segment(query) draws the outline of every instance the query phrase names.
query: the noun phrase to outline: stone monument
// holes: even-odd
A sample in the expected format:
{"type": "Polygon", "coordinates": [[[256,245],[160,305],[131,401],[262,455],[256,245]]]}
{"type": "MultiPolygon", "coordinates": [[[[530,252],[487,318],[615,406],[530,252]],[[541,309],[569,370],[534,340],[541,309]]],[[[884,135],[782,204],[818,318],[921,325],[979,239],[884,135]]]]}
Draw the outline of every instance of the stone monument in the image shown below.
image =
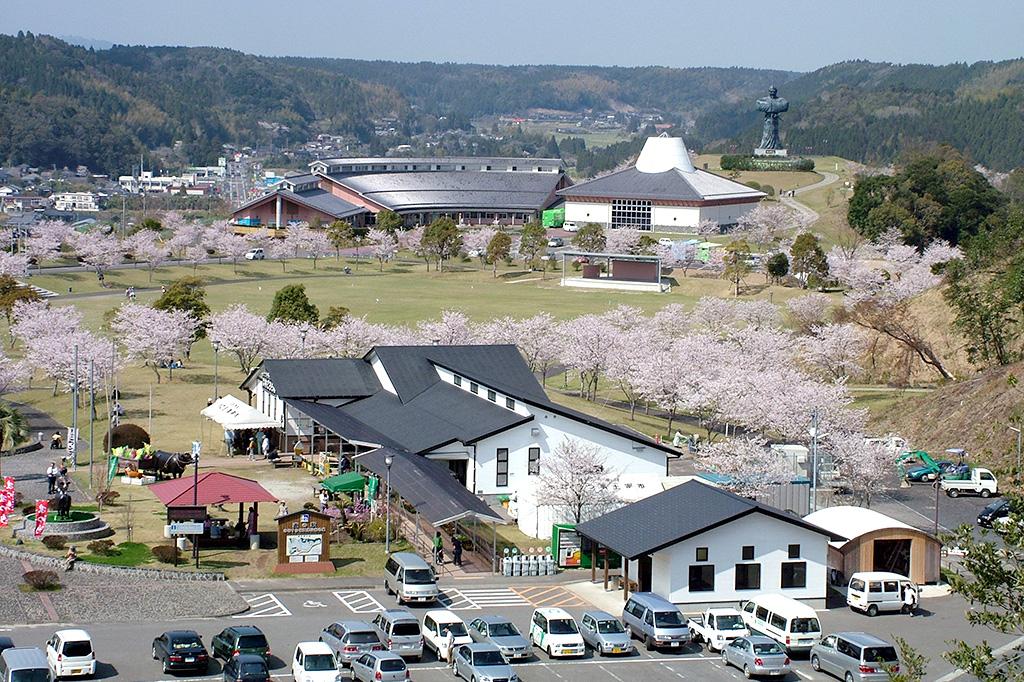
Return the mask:
{"type": "Polygon", "coordinates": [[[789,107],[788,101],[777,96],[778,89],[774,86],[770,86],[767,97],[757,99],[757,110],[763,113],[763,131],[760,143],[754,151],[754,156],[770,156],[785,157],[789,154],[782,145],[779,135],[779,120],[782,113],[788,111],[789,107]]]}

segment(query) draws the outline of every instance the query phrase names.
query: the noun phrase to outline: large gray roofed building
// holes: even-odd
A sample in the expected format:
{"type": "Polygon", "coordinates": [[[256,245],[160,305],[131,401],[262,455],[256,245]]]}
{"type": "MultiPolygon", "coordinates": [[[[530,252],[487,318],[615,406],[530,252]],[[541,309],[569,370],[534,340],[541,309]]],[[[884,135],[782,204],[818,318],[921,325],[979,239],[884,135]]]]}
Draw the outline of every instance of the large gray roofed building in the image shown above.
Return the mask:
{"type": "Polygon", "coordinates": [[[730,197],[747,196],[760,198],[763,194],[751,188],[702,170],[696,170],[691,173],[673,169],[658,173],[647,173],[639,171],[635,166],[558,191],[559,196],[617,199],[623,198],[695,202],[709,200],[721,195],[730,197]]]}
{"type": "Polygon", "coordinates": [[[268,359],[263,362],[263,367],[270,375],[277,395],[281,398],[300,398],[313,400],[324,398],[353,398],[371,396],[382,389],[371,367],[361,359],[353,358],[327,358],[325,359],[290,359],[286,360],[268,359]]]}

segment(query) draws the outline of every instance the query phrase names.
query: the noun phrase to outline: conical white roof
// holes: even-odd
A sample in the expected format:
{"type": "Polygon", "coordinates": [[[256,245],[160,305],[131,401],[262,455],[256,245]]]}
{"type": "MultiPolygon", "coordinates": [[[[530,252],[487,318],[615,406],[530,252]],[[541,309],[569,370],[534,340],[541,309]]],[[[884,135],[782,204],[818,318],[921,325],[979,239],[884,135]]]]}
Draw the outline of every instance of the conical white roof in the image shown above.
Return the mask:
{"type": "Polygon", "coordinates": [[[674,169],[693,174],[695,170],[682,138],[663,136],[648,138],[640,154],[635,166],[638,171],[645,173],[660,173],[674,169]]]}

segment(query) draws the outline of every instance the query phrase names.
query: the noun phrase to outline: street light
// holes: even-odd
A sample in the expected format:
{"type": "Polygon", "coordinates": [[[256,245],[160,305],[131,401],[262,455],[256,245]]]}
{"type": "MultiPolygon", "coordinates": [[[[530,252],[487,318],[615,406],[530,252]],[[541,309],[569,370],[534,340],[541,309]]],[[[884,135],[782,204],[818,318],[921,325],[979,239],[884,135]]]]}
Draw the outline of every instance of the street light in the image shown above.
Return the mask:
{"type": "Polygon", "coordinates": [[[215,388],[213,398],[215,402],[219,396],[219,359],[220,341],[214,340],[212,344],[215,355],[215,388]]]}
{"type": "Polygon", "coordinates": [[[393,457],[389,455],[385,457],[386,475],[386,526],[385,549],[385,554],[390,555],[390,470],[393,463],[393,457]]]}
{"type": "Polygon", "coordinates": [[[808,433],[811,437],[811,511],[817,511],[817,494],[818,472],[817,449],[817,440],[819,435],[818,422],[818,412],[815,408],[812,413],[812,426],[808,429],[808,433]]]}

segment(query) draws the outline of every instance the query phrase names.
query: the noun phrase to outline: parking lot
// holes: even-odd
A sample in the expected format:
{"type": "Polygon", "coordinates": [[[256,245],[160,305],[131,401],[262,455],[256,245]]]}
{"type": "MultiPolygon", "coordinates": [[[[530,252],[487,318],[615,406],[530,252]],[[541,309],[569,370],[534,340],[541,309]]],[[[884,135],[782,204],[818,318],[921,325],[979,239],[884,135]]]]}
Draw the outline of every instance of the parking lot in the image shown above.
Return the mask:
{"type": "MultiPolygon", "coordinates": [[[[159,622],[86,626],[94,638],[101,663],[97,678],[146,681],[172,679],[218,679],[220,665],[211,666],[209,675],[202,677],[164,675],[149,654],[151,640],[166,629],[192,628],[200,633],[207,645],[215,634],[228,625],[254,624],[266,632],[273,652],[272,671],[275,678],[290,678],[289,658],[297,642],[317,639],[321,629],[334,620],[372,620],[375,611],[395,604],[380,590],[338,589],[265,592],[257,591],[244,594],[251,610],[228,619],[159,622]]],[[[725,669],[719,658],[692,645],[678,652],[647,652],[641,645],[635,654],[617,658],[595,657],[590,651],[584,659],[552,661],[543,653],[515,667],[522,680],[610,681],[645,680],[739,680],[743,673],[733,668],[725,669]]],[[[898,614],[869,618],[842,607],[819,612],[823,632],[866,631],[887,639],[900,635],[930,658],[927,680],[940,679],[953,670],[940,656],[949,638],[962,637],[977,643],[985,638],[996,647],[1009,643],[1011,638],[969,629],[962,616],[966,605],[956,596],[924,599],[920,613],[913,618],[898,614]]],[[[467,621],[484,614],[500,614],[510,618],[526,633],[533,609],[539,606],[559,606],[577,617],[595,607],[568,585],[494,584],[468,580],[443,586],[442,604],[467,621]]],[[[454,679],[446,666],[427,654],[421,662],[411,664],[413,680],[437,681],[454,679]]],[[[41,645],[53,630],[53,625],[21,628],[5,628],[18,645],[41,645]]],[[[813,671],[805,657],[795,659],[788,681],[833,679],[813,671]]],[[[420,619],[429,607],[411,607],[420,619]]],[[[602,604],[615,603],[604,597],[602,604]]]]}

